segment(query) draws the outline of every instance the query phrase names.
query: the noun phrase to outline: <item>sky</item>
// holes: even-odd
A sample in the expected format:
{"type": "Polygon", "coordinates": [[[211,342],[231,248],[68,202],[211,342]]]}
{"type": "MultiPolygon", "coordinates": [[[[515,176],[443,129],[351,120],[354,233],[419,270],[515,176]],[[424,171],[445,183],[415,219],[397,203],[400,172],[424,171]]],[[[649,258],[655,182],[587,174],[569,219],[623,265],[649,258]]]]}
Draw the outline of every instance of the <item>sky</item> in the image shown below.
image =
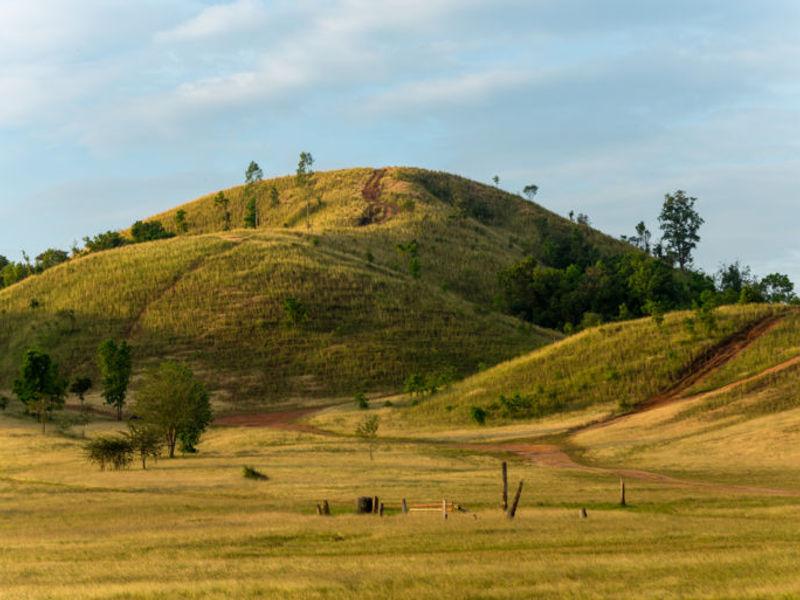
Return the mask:
{"type": "Polygon", "coordinates": [[[67,248],[83,236],[117,228],[200,195],[241,182],[248,161],[257,160],[267,176],[293,173],[300,150],[312,151],[319,170],[359,166],[409,165],[450,171],[487,183],[497,173],[505,190],[517,192],[530,182],[540,186],[537,202],[564,215],[571,210],[588,214],[594,226],[612,235],[630,234],[641,219],[655,232],[663,195],[681,188],[697,198],[697,208],[705,220],[696,264],[709,272],[737,258],[761,275],[784,271],[800,284],[800,2],[789,0],[251,0],[212,2],[197,0],[0,0],[0,254],[19,260],[23,249],[33,256],[47,247],[67,248]]]}

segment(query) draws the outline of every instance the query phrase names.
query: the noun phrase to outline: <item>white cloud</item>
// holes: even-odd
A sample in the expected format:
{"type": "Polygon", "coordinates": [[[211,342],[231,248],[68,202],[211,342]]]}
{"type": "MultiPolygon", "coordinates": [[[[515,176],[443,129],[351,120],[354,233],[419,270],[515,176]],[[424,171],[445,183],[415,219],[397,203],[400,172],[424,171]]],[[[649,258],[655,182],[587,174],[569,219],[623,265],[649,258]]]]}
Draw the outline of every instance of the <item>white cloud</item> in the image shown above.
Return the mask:
{"type": "Polygon", "coordinates": [[[418,81],[397,86],[388,91],[377,94],[367,104],[373,112],[399,112],[441,108],[451,106],[481,104],[497,94],[501,94],[531,83],[535,78],[530,72],[501,69],[468,74],[460,76],[418,81]]]}
{"type": "Polygon", "coordinates": [[[268,15],[266,7],[260,0],[237,0],[228,4],[217,4],[206,8],[195,16],[171,29],[159,32],[155,36],[157,41],[166,42],[175,42],[195,40],[228,35],[256,29],[263,25],[268,15]]]}

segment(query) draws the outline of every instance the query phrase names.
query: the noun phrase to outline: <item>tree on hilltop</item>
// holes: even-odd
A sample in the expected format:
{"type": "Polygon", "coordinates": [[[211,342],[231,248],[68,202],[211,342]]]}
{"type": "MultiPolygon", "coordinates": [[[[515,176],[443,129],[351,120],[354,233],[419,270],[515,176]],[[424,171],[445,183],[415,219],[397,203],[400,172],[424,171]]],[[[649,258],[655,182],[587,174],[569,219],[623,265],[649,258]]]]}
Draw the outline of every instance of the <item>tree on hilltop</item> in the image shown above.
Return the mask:
{"type": "Polygon", "coordinates": [[[312,187],[314,171],[313,170],[314,159],[310,152],[303,151],[300,154],[295,180],[297,185],[305,197],[306,203],[306,218],[307,228],[310,229],[310,200],[312,192],[312,187]]]}
{"type": "Polygon", "coordinates": [[[263,172],[259,166],[255,161],[251,161],[246,170],[245,175],[245,186],[244,190],[245,210],[244,225],[248,228],[258,228],[257,186],[257,184],[263,180],[263,172]]]}
{"type": "Polygon", "coordinates": [[[687,196],[684,191],[679,190],[672,194],[666,194],[659,221],[663,233],[661,242],[667,258],[678,265],[681,271],[686,271],[692,262],[692,253],[700,240],[698,232],[704,221],[694,207],[698,198],[687,196]]]}

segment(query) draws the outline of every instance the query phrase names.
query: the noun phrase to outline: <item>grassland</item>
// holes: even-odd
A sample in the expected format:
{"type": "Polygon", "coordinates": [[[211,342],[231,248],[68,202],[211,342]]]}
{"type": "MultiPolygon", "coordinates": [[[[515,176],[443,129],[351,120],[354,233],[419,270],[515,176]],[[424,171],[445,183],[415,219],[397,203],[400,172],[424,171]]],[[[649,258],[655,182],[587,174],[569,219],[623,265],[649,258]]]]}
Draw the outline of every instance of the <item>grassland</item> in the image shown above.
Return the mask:
{"type": "MultiPolygon", "coordinates": [[[[200,455],[161,461],[148,471],[100,472],[83,462],[79,440],[38,434],[36,425],[0,416],[0,536],[0,590],[4,599],[63,598],[464,598],[790,597],[800,591],[800,575],[796,569],[800,498],[755,493],[740,495],[709,488],[629,481],[630,508],[615,507],[617,477],[574,469],[553,469],[511,458],[511,483],[522,477],[527,482],[518,518],[508,522],[499,511],[498,457],[440,444],[398,442],[382,444],[371,462],[363,445],[351,438],[259,429],[214,428],[203,442],[200,455]],[[403,496],[413,503],[451,498],[471,509],[444,522],[438,514],[397,515],[395,510],[403,496]],[[379,494],[393,510],[385,518],[351,515],[356,495],[379,494]],[[240,476],[243,463],[269,474],[268,482],[254,482],[240,476]],[[324,498],[332,502],[334,517],[315,517],[314,505],[324,498]],[[589,519],[578,519],[578,508],[588,507],[589,519]]],[[[115,425],[100,421],[89,426],[91,436],[115,425]]],[[[786,485],[797,473],[796,466],[787,466],[786,485]]]]}

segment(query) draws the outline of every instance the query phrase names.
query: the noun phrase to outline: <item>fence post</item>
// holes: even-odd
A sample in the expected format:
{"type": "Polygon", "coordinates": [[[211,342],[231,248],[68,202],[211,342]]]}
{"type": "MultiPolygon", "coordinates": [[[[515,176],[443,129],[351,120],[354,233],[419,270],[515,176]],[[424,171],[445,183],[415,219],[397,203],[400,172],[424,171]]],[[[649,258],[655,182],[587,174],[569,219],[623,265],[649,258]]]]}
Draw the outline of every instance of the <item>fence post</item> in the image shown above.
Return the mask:
{"type": "Polygon", "coordinates": [[[581,519],[585,519],[588,518],[588,513],[586,509],[585,508],[581,508],[580,513],[580,517],[581,519]]]}
{"type": "Polygon", "coordinates": [[[377,514],[379,510],[379,500],[378,496],[374,496],[373,498],[373,502],[372,509],[373,514],[377,514]]]}
{"type": "Polygon", "coordinates": [[[324,499],[322,506],[322,514],[328,516],[332,515],[331,514],[330,506],[328,501],[324,499]]]}
{"type": "Polygon", "coordinates": [[[442,511],[443,517],[446,521],[448,517],[447,510],[447,503],[446,499],[442,499],[442,511]]]}
{"type": "Polygon", "coordinates": [[[501,469],[502,475],[502,507],[503,511],[508,511],[508,477],[507,462],[503,461],[501,469]]]}
{"type": "Polygon", "coordinates": [[[384,503],[380,503],[379,514],[380,518],[384,516],[384,503]]]}
{"type": "Polygon", "coordinates": [[[408,507],[406,498],[403,498],[402,501],[402,512],[403,514],[407,514],[408,512],[408,507]]]}
{"type": "Polygon", "coordinates": [[[520,480],[513,502],[510,509],[507,514],[509,519],[514,519],[518,506],[522,491],[523,486],[523,482],[524,481],[520,480]]]}
{"type": "Polygon", "coordinates": [[[620,505],[624,507],[626,506],[626,488],[625,484],[624,479],[620,478],[620,505]]]}

